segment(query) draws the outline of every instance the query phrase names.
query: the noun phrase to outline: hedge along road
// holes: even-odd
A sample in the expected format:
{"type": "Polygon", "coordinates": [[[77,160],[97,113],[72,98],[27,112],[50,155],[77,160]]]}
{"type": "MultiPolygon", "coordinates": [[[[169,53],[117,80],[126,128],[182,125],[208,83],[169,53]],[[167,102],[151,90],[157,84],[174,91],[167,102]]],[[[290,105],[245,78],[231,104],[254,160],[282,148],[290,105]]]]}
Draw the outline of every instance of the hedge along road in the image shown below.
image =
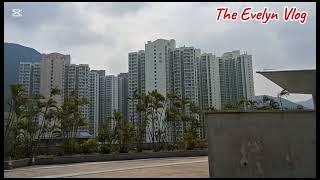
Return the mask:
{"type": "Polygon", "coordinates": [[[198,157],[184,157],[162,158],[155,158],[134,160],[99,162],[81,163],[61,165],[29,166],[31,167],[18,168],[4,171],[4,178],[23,177],[52,178],[75,177],[145,177],[149,178],[156,177],[202,177],[206,178],[209,177],[208,162],[208,156],[200,156],[198,157]]]}

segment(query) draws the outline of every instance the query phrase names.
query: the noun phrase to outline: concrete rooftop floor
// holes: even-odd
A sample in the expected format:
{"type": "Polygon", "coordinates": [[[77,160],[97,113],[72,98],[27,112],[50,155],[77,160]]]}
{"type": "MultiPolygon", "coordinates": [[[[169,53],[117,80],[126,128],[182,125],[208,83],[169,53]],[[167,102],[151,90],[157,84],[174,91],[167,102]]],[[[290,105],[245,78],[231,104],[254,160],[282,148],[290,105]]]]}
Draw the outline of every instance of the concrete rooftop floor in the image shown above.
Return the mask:
{"type": "Polygon", "coordinates": [[[209,177],[208,158],[207,156],[201,156],[197,157],[186,157],[164,158],[158,158],[134,160],[119,161],[97,162],[67,164],[32,166],[13,169],[4,171],[4,178],[25,177],[52,178],[109,178],[132,177],[140,178],[144,177],[149,178],[162,177],[167,178],[171,177],[175,178],[200,177],[207,178],[209,177]]]}

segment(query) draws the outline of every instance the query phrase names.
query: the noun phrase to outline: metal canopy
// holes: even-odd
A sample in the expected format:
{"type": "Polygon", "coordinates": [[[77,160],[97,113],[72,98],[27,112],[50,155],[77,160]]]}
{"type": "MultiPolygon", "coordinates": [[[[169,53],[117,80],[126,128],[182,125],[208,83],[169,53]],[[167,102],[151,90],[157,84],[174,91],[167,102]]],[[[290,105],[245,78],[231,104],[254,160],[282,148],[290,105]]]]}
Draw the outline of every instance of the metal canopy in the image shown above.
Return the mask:
{"type": "Polygon", "coordinates": [[[316,70],[287,70],[283,71],[257,71],[257,73],[261,74],[284,89],[288,90],[290,93],[305,94],[311,94],[315,95],[316,93],[316,70]]]}

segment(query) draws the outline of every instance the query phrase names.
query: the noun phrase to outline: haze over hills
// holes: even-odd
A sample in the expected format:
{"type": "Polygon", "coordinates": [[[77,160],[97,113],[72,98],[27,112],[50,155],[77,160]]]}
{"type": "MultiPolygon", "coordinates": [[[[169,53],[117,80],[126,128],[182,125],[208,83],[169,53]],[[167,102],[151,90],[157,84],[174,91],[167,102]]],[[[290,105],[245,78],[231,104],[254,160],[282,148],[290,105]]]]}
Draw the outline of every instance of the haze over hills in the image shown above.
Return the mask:
{"type": "Polygon", "coordinates": [[[36,50],[32,48],[13,43],[8,43],[4,42],[4,95],[4,111],[8,111],[9,107],[7,103],[7,100],[11,98],[10,84],[17,83],[18,79],[18,75],[19,65],[20,61],[33,62],[40,62],[41,58],[41,54],[36,50]]]}
{"type": "MultiPolygon", "coordinates": [[[[313,103],[312,106],[305,106],[309,104],[296,103],[283,98],[282,99],[282,105],[288,109],[297,109],[298,104],[299,105],[301,105],[305,108],[303,109],[313,109],[313,103]]],[[[255,96],[255,100],[259,103],[260,102],[262,102],[263,96],[264,95],[259,95],[261,96],[255,96]]],[[[280,101],[278,97],[268,96],[269,97],[273,99],[280,104],[280,101]]],[[[310,101],[309,99],[308,101],[310,101]]],[[[311,100],[312,102],[312,99],[311,100]]]]}
{"type": "Polygon", "coordinates": [[[313,99],[311,97],[311,99],[304,101],[297,102],[297,104],[300,104],[310,109],[314,109],[313,99]]]}

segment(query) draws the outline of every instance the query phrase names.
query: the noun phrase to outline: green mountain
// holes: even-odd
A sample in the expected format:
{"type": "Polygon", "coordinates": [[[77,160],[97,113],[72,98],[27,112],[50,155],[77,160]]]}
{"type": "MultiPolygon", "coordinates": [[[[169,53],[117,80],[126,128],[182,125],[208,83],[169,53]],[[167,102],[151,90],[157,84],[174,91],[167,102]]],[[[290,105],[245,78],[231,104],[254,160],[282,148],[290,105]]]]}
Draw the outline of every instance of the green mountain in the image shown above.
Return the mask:
{"type": "Polygon", "coordinates": [[[18,76],[19,64],[21,61],[30,62],[40,62],[41,58],[41,54],[37,51],[35,49],[12,43],[4,43],[4,110],[5,112],[9,110],[9,107],[7,103],[8,101],[11,97],[10,85],[18,82],[18,76]]]}

